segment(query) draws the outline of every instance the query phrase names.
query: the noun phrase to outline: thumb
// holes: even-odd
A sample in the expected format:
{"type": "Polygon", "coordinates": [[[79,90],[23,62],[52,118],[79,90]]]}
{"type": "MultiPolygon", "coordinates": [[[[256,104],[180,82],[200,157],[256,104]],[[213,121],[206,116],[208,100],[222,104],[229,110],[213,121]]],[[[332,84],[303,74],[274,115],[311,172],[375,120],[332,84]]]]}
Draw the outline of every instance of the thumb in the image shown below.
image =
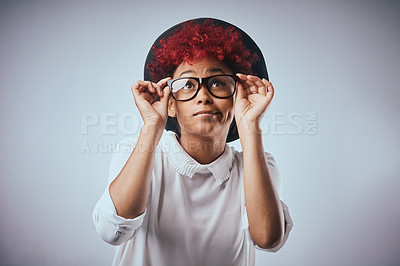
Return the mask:
{"type": "Polygon", "coordinates": [[[163,91],[163,95],[160,98],[160,102],[161,102],[163,106],[167,106],[170,94],[170,89],[168,85],[163,91]]]}
{"type": "Polygon", "coordinates": [[[245,98],[245,92],[244,88],[240,82],[238,82],[237,88],[236,101],[238,101],[244,98],[245,98]]]}

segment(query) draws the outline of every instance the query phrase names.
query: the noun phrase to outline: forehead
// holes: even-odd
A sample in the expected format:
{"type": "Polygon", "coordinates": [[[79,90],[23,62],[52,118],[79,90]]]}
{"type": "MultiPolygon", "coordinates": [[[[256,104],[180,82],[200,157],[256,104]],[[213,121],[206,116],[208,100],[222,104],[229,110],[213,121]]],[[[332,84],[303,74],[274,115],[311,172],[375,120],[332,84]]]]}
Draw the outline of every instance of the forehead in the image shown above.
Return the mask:
{"type": "Polygon", "coordinates": [[[226,63],[211,56],[207,56],[193,62],[189,63],[185,61],[180,64],[176,69],[174,73],[174,77],[178,77],[182,75],[197,74],[206,74],[217,73],[234,74],[230,66],[226,63]]]}

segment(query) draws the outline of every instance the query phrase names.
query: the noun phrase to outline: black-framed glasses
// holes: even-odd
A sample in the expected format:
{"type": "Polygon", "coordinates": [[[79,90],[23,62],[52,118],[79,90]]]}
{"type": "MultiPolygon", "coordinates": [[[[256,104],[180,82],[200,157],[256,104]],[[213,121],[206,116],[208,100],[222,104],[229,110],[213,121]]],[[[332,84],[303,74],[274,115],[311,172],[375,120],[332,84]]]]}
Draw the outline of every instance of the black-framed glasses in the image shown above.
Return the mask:
{"type": "Polygon", "coordinates": [[[176,101],[187,101],[193,99],[198,93],[202,84],[206,84],[204,85],[213,97],[225,99],[233,96],[236,90],[236,83],[238,79],[235,75],[220,74],[203,78],[189,77],[185,77],[174,79],[168,80],[167,84],[171,89],[171,93],[173,97],[176,101]]]}

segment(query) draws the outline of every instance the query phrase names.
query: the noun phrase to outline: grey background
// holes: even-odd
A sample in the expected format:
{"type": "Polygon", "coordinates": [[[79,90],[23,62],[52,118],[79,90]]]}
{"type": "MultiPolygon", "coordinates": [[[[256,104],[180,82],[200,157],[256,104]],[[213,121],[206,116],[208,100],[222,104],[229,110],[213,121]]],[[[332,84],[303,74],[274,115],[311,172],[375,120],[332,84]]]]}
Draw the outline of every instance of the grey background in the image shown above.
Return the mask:
{"type": "Polygon", "coordinates": [[[114,248],[102,241],[96,233],[91,218],[92,209],[105,188],[112,145],[130,134],[137,134],[140,123],[129,87],[142,76],[144,60],[154,40],[166,29],[186,19],[206,16],[219,18],[237,25],[249,34],[263,51],[276,93],[263,124],[265,149],[274,155],[282,174],[284,198],[290,209],[295,226],[286,245],[276,254],[257,251],[257,265],[400,265],[400,231],[399,184],[399,113],[400,27],[399,4],[395,1],[204,1],[35,1],[0,1],[0,110],[1,123],[0,202],[0,265],[111,265],[114,248]],[[315,114],[311,133],[307,133],[309,113],[315,114]],[[89,116],[100,121],[89,127],[84,126],[89,116]],[[128,117],[122,126],[118,121],[123,116],[128,117]],[[94,149],[97,144],[105,145],[103,149],[94,149]]]}

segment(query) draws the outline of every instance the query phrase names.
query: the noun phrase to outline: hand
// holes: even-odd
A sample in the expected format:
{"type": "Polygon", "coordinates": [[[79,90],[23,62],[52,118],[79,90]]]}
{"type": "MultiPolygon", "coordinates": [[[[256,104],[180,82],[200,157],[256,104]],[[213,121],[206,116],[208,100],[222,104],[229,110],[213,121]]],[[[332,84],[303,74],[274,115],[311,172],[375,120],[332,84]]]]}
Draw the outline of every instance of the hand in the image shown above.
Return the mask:
{"type": "Polygon", "coordinates": [[[251,124],[259,126],[262,118],[266,112],[269,106],[274,94],[274,89],[271,83],[267,80],[263,78],[262,81],[258,76],[246,75],[238,73],[236,75],[239,77],[240,81],[237,86],[237,89],[235,103],[235,118],[239,131],[241,127],[247,127],[251,124]]]}
{"type": "Polygon", "coordinates": [[[172,77],[168,77],[163,79],[156,83],[149,81],[143,81],[139,80],[131,87],[135,102],[138,108],[143,120],[145,125],[157,126],[161,129],[164,129],[168,116],[168,110],[167,112],[168,101],[170,94],[170,89],[171,88],[167,87],[163,90],[162,88],[166,85],[166,82],[172,77]],[[159,97],[159,100],[156,99],[159,97]]]}

